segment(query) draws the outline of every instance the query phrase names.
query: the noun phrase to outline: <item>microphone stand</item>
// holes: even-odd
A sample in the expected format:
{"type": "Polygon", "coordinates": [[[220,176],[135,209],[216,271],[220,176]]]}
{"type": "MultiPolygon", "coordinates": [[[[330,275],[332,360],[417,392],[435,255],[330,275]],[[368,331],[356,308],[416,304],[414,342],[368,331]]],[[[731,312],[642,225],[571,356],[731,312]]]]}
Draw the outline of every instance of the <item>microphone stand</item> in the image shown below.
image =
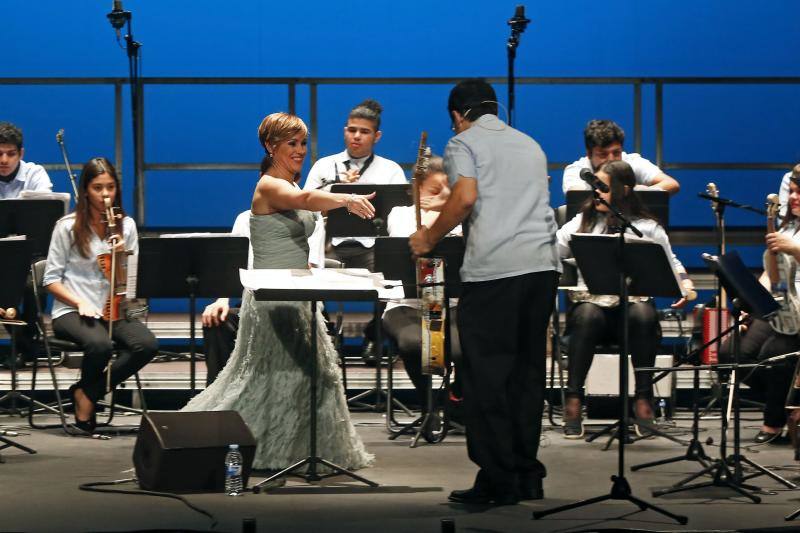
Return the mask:
{"type": "Polygon", "coordinates": [[[513,127],[513,115],[515,103],[515,82],[514,65],[516,57],[516,50],[519,44],[520,35],[524,32],[530,20],[525,17],[524,12],[524,4],[516,6],[515,14],[507,23],[511,28],[511,34],[507,42],[508,64],[508,124],[513,127]]]}
{"type": "Polygon", "coordinates": [[[596,188],[594,191],[596,200],[607,207],[616,218],[618,234],[619,295],[622,317],[622,334],[620,344],[619,371],[619,390],[620,406],[619,417],[616,423],[616,434],[619,441],[617,474],[611,476],[612,486],[610,492],[607,494],[533,513],[533,519],[539,519],[548,515],[609,500],[625,500],[634,504],[641,510],[650,509],[670,518],[684,526],[688,521],[687,516],[677,515],[633,495],[630,485],[625,477],[625,447],[627,439],[628,403],[628,364],[629,350],[628,341],[629,335],[628,312],[628,286],[630,279],[625,267],[625,232],[628,228],[638,237],[643,237],[642,233],[615,207],[601,197],[596,188]]]}
{"type": "Polygon", "coordinates": [[[126,24],[125,46],[129,62],[129,80],[131,100],[134,158],[134,210],[135,220],[139,228],[144,227],[145,217],[144,205],[145,201],[144,152],[143,125],[144,118],[143,105],[143,88],[139,58],[139,51],[142,45],[134,39],[131,25],[132,15],[130,11],[123,10],[121,0],[115,0],[113,9],[107,16],[119,39],[119,32],[126,24]]]}

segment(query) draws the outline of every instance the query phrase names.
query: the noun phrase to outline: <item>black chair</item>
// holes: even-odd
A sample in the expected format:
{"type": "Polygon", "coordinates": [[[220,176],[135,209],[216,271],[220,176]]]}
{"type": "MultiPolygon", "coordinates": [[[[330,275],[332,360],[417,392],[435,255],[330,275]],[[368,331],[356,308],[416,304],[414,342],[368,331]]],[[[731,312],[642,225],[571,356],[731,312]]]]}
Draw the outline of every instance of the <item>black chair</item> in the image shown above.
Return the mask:
{"type": "MultiPolygon", "coordinates": [[[[46,260],[40,260],[32,265],[32,276],[37,305],[37,332],[36,343],[46,354],[46,361],[56,401],[38,409],[59,416],[60,424],[38,424],[34,422],[34,415],[37,410],[32,407],[28,413],[28,422],[31,427],[37,429],[63,428],[65,432],[71,435],[81,435],[86,434],[68,422],[65,412],[65,408],[70,406],[72,402],[63,400],[55,368],[65,357],[66,353],[83,351],[79,345],[71,341],[59,338],[53,335],[48,335],[44,322],[44,314],[40,304],[39,294],[43,289],[42,282],[46,265],[46,260]],[[58,363],[53,356],[53,352],[60,352],[62,355],[58,363]]],[[[109,426],[114,416],[115,411],[119,410],[141,414],[147,411],[139,374],[135,373],[135,379],[142,410],[116,405],[114,401],[115,391],[111,391],[111,402],[100,401],[97,405],[107,408],[108,416],[98,427],[109,426]]],[[[34,364],[31,377],[31,401],[39,405],[43,402],[35,401],[37,371],[38,365],[34,364]]],[[[116,347],[114,352],[116,356],[116,347]]]]}

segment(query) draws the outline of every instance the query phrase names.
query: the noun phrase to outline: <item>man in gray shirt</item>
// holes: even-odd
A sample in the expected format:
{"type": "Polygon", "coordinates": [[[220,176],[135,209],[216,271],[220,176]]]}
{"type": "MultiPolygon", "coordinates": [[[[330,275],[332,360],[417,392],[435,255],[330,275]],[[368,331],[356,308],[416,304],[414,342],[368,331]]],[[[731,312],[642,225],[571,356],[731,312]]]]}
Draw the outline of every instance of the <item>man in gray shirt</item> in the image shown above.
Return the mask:
{"type": "Polygon", "coordinates": [[[560,264],[555,246],[556,224],[550,206],[545,154],[533,139],[498,120],[495,91],[483,80],[465,80],[453,87],[447,104],[457,135],[449,141],[445,151],[445,166],[452,191],[437,220],[428,228],[424,227],[410,237],[410,247],[416,256],[427,254],[455,225],[462,222],[467,244],[461,274],[463,285],[458,307],[458,325],[463,357],[461,370],[469,458],[480,467],[473,488],[453,491],[448,498],[458,503],[508,505],[523,499],[541,499],[545,468],[537,458],[545,384],[546,332],[556,293],[560,264]]]}

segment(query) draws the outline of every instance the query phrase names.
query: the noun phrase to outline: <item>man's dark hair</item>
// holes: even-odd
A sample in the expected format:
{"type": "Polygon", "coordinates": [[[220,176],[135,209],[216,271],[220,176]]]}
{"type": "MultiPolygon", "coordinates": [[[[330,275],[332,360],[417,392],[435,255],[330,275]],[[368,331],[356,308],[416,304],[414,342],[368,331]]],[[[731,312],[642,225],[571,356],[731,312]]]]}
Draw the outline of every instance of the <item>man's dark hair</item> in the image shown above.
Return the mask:
{"type": "Polygon", "coordinates": [[[625,134],[621,127],[611,120],[591,120],[587,125],[584,131],[584,136],[586,148],[590,152],[596,147],[603,148],[617,142],[621,145],[624,145],[625,134]]]}
{"type": "Polygon", "coordinates": [[[21,150],[23,146],[23,135],[21,130],[13,124],[9,122],[0,122],[0,144],[12,144],[16,146],[18,150],[21,150]]]}
{"type": "Polygon", "coordinates": [[[471,79],[461,81],[451,90],[448,101],[448,114],[457,111],[466,120],[472,122],[476,120],[481,116],[487,114],[491,114],[496,115],[498,110],[497,98],[494,90],[490,84],[482,79],[471,79]]]}
{"type": "Polygon", "coordinates": [[[351,110],[348,116],[348,120],[353,119],[363,119],[371,121],[375,124],[375,132],[380,130],[381,115],[383,108],[377,101],[370,99],[366,99],[351,110]]]}

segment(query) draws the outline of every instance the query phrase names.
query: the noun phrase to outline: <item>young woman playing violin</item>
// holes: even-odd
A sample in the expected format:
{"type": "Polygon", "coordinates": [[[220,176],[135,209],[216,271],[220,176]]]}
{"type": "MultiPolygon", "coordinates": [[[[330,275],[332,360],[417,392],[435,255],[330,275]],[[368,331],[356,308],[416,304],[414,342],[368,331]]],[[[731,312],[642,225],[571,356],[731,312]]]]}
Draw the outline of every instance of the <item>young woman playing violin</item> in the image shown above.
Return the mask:
{"type": "MultiPolygon", "coordinates": [[[[75,211],[59,220],[52,235],[43,283],[55,299],[52,311],[53,329],[56,336],[78,343],[84,351],[80,380],[69,388],[74,407],[76,427],[91,433],[95,426],[95,405],[108,391],[134,374],[155,356],[159,345],[151,331],[136,319],[124,317],[109,321],[109,309],[115,304],[111,284],[99,265],[98,257],[108,258],[113,246],[117,252],[138,252],[137,232],[134,220],[124,215],[120,204],[121,190],[116,170],[106,158],[98,157],[92,159],[85,165],[81,174],[75,211]],[[112,356],[112,338],[119,353],[111,367],[109,380],[105,370],[112,356]]],[[[126,261],[124,254],[116,253],[117,260],[126,261]]]]}

